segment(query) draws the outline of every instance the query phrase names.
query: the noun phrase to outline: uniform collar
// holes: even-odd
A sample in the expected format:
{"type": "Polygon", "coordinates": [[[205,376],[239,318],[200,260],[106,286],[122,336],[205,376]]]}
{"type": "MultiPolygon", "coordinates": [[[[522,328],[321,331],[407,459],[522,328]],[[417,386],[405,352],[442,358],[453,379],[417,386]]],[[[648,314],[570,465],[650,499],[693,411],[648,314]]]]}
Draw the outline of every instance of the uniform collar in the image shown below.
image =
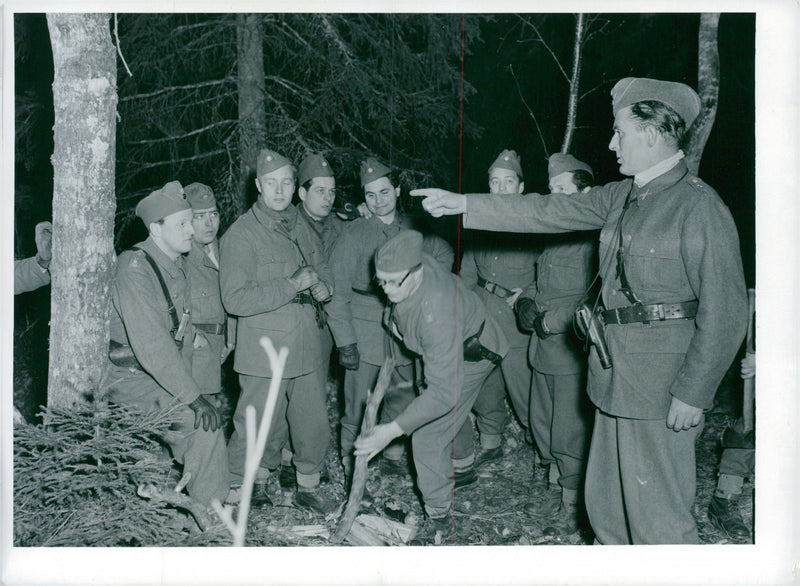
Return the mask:
{"type": "Polygon", "coordinates": [[[156,262],[161,268],[168,272],[171,277],[176,277],[183,268],[184,264],[184,255],[179,255],[174,261],[167,256],[157,245],[153,240],[152,237],[148,237],[145,241],[141,242],[137,246],[148,253],[156,262]]]}
{"type": "Polygon", "coordinates": [[[638,173],[634,177],[634,184],[640,188],[644,186],[656,178],[664,174],[674,168],[685,156],[682,150],[678,150],[675,154],[659,162],[647,169],[638,173]]]}
{"type": "Polygon", "coordinates": [[[641,187],[637,187],[635,182],[632,187],[632,197],[638,200],[642,200],[649,195],[656,194],[672,186],[682,179],[688,172],[688,168],[683,160],[679,159],[675,165],[665,172],[659,175],[641,187]]]}

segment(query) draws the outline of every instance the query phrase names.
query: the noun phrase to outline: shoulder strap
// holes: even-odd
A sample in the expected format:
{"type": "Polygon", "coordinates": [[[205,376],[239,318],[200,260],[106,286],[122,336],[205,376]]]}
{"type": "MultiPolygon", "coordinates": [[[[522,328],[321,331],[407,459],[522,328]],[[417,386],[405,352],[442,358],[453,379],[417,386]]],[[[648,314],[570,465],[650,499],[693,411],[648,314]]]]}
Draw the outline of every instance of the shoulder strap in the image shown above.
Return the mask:
{"type": "Polygon", "coordinates": [[[177,331],[179,326],[179,321],[177,316],[177,312],[171,300],[170,294],[161,272],[152,256],[147,251],[135,245],[132,249],[141,251],[157,276],[159,282],[168,305],[168,312],[171,318],[173,325],[173,332],[177,331]]]}

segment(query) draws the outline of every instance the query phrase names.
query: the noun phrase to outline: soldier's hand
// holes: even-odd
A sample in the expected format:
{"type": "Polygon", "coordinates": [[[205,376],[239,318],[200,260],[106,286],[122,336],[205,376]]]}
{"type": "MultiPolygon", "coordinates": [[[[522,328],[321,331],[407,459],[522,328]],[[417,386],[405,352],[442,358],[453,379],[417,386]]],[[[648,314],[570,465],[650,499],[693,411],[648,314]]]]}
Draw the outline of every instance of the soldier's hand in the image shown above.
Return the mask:
{"type": "Polygon", "coordinates": [[[368,219],[372,217],[372,213],[367,206],[365,202],[361,202],[356,208],[360,216],[364,218],[368,219]]]}
{"type": "Polygon", "coordinates": [[[522,297],[517,300],[515,306],[515,310],[519,327],[526,331],[533,331],[535,321],[538,314],[535,303],[532,298],[522,297]]]}
{"type": "Polygon", "coordinates": [[[396,422],[393,421],[387,424],[380,424],[375,426],[371,434],[367,436],[362,435],[357,438],[354,445],[355,449],[353,453],[357,456],[367,456],[368,460],[381,451],[393,440],[403,434],[402,430],[396,422]]]}
{"type": "Polygon", "coordinates": [[[216,431],[221,425],[221,418],[215,407],[210,403],[201,395],[188,405],[195,414],[194,429],[198,429],[201,423],[204,431],[216,431]]]}
{"type": "Polygon", "coordinates": [[[449,215],[462,214],[466,212],[466,195],[458,194],[435,188],[427,188],[425,189],[417,189],[409,191],[411,196],[420,196],[425,198],[422,202],[423,208],[434,217],[440,217],[444,215],[449,215]]]}
{"type": "Polygon", "coordinates": [[[37,249],[36,259],[38,264],[44,268],[48,268],[52,257],[52,223],[47,221],[38,223],[35,227],[35,241],[37,249]]]}
{"type": "Polygon", "coordinates": [[[699,424],[702,418],[703,410],[690,405],[673,396],[667,417],[666,422],[667,427],[677,432],[689,429],[699,424]]]}
{"type": "Polygon", "coordinates": [[[287,279],[289,280],[298,292],[305,291],[320,280],[315,270],[310,266],[302,266],[296,270],[292,276],[287,279]]]}
{"type": "Polygon", "coordinates": [[[359,368],[360,358],[358,348],[356,343],[355,343],[344,346],[338,347],[338,360],[340,365],[349,370],[356,370],[359,368]]]}
{"type": "Polygon", "coordinates": [[[330,299],[331,295],[331,291],[328,285],[323,281],[319,281],[310,287],[310,292],[315,301],[324,302],[330,299]]]}

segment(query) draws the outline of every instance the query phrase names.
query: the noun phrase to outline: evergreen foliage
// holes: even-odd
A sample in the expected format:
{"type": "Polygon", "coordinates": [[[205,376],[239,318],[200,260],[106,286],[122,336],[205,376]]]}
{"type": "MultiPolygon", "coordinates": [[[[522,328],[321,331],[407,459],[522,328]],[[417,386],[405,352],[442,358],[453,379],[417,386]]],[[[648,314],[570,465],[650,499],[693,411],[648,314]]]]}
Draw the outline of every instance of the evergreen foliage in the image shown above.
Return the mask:
{"type": "Polygon", "coordinates": [[[191,530],[192,523],[184,513],[163,503],[142,499],[137,494],[137,486],[149,483],[165,487],[172,468],[172,460],[160,457],[162,450],[158,437],[167,434],[173,418],[172,409],[145,413],[117,405],[77,407],[71,410],[49,408],[43,415],[47,425],[22,425],[14,429],[14,545],[20,546],[170,546],[229,544],[230,540],[221,525],[202,534],[191,530]]]}

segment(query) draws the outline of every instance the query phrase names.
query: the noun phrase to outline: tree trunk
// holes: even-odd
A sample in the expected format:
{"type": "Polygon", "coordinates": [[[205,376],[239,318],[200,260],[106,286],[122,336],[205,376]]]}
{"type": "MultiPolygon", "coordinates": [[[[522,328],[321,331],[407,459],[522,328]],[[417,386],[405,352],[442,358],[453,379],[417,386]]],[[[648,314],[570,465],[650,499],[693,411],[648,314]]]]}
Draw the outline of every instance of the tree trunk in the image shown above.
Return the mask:
{"type": "Polygon", "coordinates": [[[685,159],[690,171],[694,174],[698,174],[699,166],[703,151],[714,123],[718,103],[719,89],[719,56],[717,38],[718,26],[720,13],[703,13],[700,17],[698,52],[698,91],[701,101],[701,111],[691,127],[688,131],[685,150],[685,159]]]}
{"type": "Polygon", "coordinates": [[[570,87],[568,105],[568,113],[564,137],[562,142],[561,153],[567,154],[570,149],[573,135],[576,124],[581,61],[582,55],[582,48],[585,32],[585,14],[579,13],[576,18],[573,54],[573,62],[572,71],[570,79],[570,87]]]}
{"type": "Polygon", "coordinates": [[[237,20],[238,70],[238,98],[240,133],[239,147],[240,167],[239,182],[235,204],[238,216],[246,211],[248,190],[254,189],[253,179],[258,151],[265,145],[266,131],[265,89],[263,42],[263,16],[258,14],[238,14],[237,20]]]}
{"type": "Polygon", "coordinates": [[[111,40],[108,14],[48,14],[47,18],[53,54],[54,68],[53,97],[55,114],[53,167],[54,171],[52,259],[50,267],[52,278],[51,317],[48,405],[69,408],[96,392],[105,367],[109,338],[110,289],[115,261],[113,235],[115,209],[116,91],[116,52],[111,40]]]}

